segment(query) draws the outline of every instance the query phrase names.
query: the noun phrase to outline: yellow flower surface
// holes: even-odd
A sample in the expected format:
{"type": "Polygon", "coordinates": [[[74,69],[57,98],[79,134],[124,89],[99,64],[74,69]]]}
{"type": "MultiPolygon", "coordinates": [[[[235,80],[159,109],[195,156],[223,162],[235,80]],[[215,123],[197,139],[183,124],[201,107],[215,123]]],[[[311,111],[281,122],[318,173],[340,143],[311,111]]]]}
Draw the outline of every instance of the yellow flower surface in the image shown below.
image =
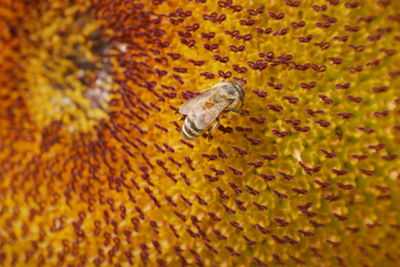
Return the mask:
{"type": "Polygon", "coordinates": [[[353,0],[269,0],[249,1],[227,0],[152,0],[124,1],[120,0],[22,1],[0,0],[0,266],[219,266],[400,266],[400,93],[400,12],[400,1],[391,0],[363,1],[353,0]],[[183,102],[224,79],[229,81],[239,79],[246,84],[243,116],[232,112],[221,115],[221,126],[212,133],[190,141],[182,139],[180,131],[184,117],[177,111],[183,102]]]}

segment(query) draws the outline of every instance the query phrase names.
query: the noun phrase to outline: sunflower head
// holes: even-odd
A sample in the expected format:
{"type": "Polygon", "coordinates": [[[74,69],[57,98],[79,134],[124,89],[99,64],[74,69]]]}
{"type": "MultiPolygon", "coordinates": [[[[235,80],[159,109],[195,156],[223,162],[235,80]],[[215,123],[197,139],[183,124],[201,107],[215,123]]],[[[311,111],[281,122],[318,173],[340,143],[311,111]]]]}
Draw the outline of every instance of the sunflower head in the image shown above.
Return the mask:
{"type": "Polygon", "coordinates": [[[399,2],[389,0],[369,1],[221,1],[189,0],[184,5],[178,1],[40,1],[29,3],[0,0],[0,70],[1,128],[0,159],[0,198],[3,204],[0,210],[0,261],[2,265],[153,266],[276,266],[280,265],[335,266],[395,266],[399,259],[399,181],[400,175],[398,150],[400,125],[399,72],[399,2]],[[223,80],[234,83],[244,90],[243,115],[230,112],[219,115],[221,125],[212,132],[213,139],[204,135],[192,140],[184,140],[180,134],[185,119],[178,112],[184,102],[215,86],[223,80]]]}

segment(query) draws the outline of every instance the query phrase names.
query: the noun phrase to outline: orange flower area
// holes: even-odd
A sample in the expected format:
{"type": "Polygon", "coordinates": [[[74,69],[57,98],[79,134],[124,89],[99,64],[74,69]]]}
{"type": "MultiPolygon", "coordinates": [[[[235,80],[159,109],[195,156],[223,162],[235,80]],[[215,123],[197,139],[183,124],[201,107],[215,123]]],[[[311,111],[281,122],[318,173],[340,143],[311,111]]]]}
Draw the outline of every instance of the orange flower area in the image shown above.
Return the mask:
{"type": "Polygon", "coordinates": [[[177,1],[130,1],[114,0],[92,1],[22,1],[0,0],[0,266],[232,266],[398,266],[400,261],[400,164],[399,160],[400,126],[400,53],[396,50],[400,40],[400,2],[387,0],[369,1],[346,0],[226,1],[199,0],[177,1]],[[184,117],[176,112],[183,102],[223,79],[230,80],[235,78],[246,82],[245,115],[228,113],[221,116],[221,125],[210,140],[204,136],[191,141],[183,140],[180,131],[184,117]]]}

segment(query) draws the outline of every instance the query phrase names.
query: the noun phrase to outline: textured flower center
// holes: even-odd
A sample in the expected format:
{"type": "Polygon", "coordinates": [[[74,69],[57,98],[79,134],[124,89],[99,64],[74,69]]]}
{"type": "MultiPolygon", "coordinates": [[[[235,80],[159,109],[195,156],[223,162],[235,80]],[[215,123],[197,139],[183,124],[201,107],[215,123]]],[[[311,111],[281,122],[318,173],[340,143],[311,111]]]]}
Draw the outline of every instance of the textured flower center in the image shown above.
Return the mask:
{"type": "Polygon", "coordinates": [[[399,215],[400,175],[398,149],[400,141],[399,99],[400,53],[396,51],[400,40],[399,25],[399,2],[386,0],[370,1],[343,0],[313,1],[212,1],[208,0],[158,1],[43,1],[32,7],[4,1],[0,43],[4,48],[4,56],[0,54],[0,67],[11,79],[0,73],[0,96],[4,103],[1,107],[0,152],[0,226],[0,265],[15,265],[178,266],[273,266],[277,265],[334,266],[395,266],[399,261],[399,215]],[[177,112],[182,103],[223,79],[230,80],[235,78],[246,82],[245,115],[228,113],[221,117],[221,125],[213,134],[213,139],[199,137],[192,141],[181,140],[183,117],[177,112]]]}
{"type": "Polygon", "coordinates": [[[39,5],[31,19],[25,21],[25,32],[21,32],[25,38],[20,54],[25,55],[21,65],[24,70],[24,85],[27,91],[27,105],[33,121],[38,125],[47,126],[54,121],[61,122],[62,126],[71,132],[88,132],[98,120],[106,117],[107,103],[110,97],[109,93],[113,87],[113,83],[111,75],[111,60],[107,56],[112,47],[112,43],[99,27],[100,23],[94,19],[93,10],[89,8],[89,3],[78,3],[67,7],[63,5],[55,4],[50,11],[46,5],[39,5]]]}

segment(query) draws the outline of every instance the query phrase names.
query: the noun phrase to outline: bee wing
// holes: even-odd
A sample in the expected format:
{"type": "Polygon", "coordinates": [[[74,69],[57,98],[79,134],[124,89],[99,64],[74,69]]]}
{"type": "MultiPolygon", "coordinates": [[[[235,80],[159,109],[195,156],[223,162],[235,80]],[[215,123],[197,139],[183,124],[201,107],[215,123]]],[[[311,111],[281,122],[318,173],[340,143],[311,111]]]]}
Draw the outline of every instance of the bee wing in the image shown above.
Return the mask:
{"type": "Polygon", "coordinates": [[[184,115],[188,115],[188,114],[193,107],[202,100],[206,99],[212,92],[212,90],[211,89],[207,89],[202,92],[203,93],[190,99],[183,103],[182,105],[179,109],[179,113],[183,114],[184,115]]]}
{"type": "Polygon", "coordinates": [[[203,108],[200,109],[196,107],[196,108],[191,110],[188,115],[190,119],[194,122],[195,127],[199,129],[203,129],[209,126],[213,122],[216,120],[219,115],[230,103],[231,102],[225,102],[221,103],[215,104],[213,106],[207,109],[203,109],[203,108]]]}

